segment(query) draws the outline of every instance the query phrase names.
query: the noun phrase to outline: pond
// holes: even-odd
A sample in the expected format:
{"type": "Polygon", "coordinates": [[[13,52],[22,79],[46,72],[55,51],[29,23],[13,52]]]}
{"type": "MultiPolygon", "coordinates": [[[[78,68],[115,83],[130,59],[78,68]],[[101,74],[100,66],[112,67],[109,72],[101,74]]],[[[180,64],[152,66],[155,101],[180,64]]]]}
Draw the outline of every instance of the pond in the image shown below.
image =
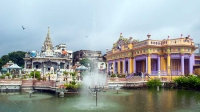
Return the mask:
{"type": "Polygon", "coordinates": [[[117,94],[116,90],[108,90],[105,92],[99,92],[97,96],[97,108],[96,105],[96,99],[95,94],[90,92],[86,92],[79,94],[65,94],[65,98],[61,98],[51,93],[44,93],[37,92],[33,94],[30,99],[28,93],[0,93],[0,112],[89,112],[87,111],[94,112],[199,112],[200,108],[200,92],[183,90],[163,89],[162,88],[159,92],[155,90],[157,89],[151,90],[144,90],[119,90],[119,93],[117,94]]]}

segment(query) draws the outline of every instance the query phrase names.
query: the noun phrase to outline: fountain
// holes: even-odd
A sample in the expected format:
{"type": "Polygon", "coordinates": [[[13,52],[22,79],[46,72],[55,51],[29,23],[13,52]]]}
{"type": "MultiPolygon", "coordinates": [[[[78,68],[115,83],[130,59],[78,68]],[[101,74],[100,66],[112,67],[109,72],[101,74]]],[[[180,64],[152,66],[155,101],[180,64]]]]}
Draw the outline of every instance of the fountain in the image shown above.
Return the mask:
{"type": "Polygon", "coordinates": [[[59,93],[59,97],[64,97],[64,93],[68,91],[69,90],[67,90],[63,87],[59,88],[56,88],[56,93],[59,93]]]}
{"type": "Polygon", "coordinates": [[[115,88],[117,92],[118,95],[118,91],[121,87],[117,85],[115,88]]]}
{"type": "Polygon", "coordinates": [[[96,95],[96,108],[97,106],[97,92],[101,92],[104,88],[104,86],[99,86],[95,85],[95,87],[91,88],[89,87],[90,90],[94,93],[96,93],[95,97],[96,95]]]}
{"type": "Polygon", "coordinates": [[[36,92],[32,89],[25,91],[29,93],[29,98],[33,97],[32,96],[32,93],[36,92]]]}

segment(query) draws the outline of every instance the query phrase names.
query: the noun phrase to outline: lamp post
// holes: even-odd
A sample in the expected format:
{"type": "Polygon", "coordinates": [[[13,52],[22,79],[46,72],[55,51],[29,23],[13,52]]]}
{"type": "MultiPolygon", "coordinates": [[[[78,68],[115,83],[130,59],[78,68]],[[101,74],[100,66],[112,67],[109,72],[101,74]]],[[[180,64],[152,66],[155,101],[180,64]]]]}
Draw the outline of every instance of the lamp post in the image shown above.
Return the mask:
{"type": "Polygon", "coordinates": [[[89,89],[93,92],[95,92],[96,96],[96,108],[97,106],[97,92],[99,92],[103,90],[104,88],[104,86],[99,86],[95,85],[95,87],[91,88],[89,86],[89,89]]]}
{"type": "Polygon", "coordinates": [[[35,76],[36,68],[34,68],[34,79],[35,81],[35,76]]]}

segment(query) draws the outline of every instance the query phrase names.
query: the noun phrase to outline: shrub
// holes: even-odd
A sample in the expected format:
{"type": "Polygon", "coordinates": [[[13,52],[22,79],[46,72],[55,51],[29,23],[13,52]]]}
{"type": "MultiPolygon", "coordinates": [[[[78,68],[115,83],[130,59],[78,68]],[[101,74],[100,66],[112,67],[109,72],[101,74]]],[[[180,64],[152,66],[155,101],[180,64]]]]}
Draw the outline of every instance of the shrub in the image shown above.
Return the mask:
{"type": "Polygon", "coordinates": [[[111,77],[116,77],[116,74],[112,74],[111,77]]]}
{"type": "Polygon", "coordinates": [[[39,71],[33,71],[30,73],[30,77],[31,75],[34,79],[34,75],[35,73],[35,78],[39,80],[41,76],[39,71]]]}
{"type": "Polygon", "coordinates": [[[181,77],[174,79],[174,83],[175,82],[177,87],[179,88],[186,89],[194,89],[199,87],[200,85],[200,78],[195,76],[189,76],[187,77],[181,77]]]}
{"type": "Polygon", "coordinates": [[[158,79],[152,79],[148,81],[147,84],[148,87],[153,88],[158,87],[156,86],[161,86],[161,81],[158,79]]]}
{"type": "Polygon", "coordinates": [[[125,78],[126,74],[118,74],[118,77],[121,78],[125,78]]]}
{"type": "Polygon", "coordinates": [[[82,85],[80,84],[72,85],[74,84],[64,84],[64,87],[67,89],[76,89],[81,88],[82,85]]]}
{"type": "Polygon", "coordinates": [[[1,79],[5,79],[5,75],[1,75],[0,77],[1,79]]]}

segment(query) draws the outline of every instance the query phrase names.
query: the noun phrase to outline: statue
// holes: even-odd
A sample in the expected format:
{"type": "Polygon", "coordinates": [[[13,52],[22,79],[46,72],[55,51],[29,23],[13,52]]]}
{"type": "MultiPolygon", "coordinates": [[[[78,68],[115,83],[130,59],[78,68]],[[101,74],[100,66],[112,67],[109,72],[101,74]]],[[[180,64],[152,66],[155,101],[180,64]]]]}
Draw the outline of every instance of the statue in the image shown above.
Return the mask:
{"type": "Polygon", "coordinates": [[[50,73],[54,74],[54,68],[53,65],[50,69],[50,73]]]}

